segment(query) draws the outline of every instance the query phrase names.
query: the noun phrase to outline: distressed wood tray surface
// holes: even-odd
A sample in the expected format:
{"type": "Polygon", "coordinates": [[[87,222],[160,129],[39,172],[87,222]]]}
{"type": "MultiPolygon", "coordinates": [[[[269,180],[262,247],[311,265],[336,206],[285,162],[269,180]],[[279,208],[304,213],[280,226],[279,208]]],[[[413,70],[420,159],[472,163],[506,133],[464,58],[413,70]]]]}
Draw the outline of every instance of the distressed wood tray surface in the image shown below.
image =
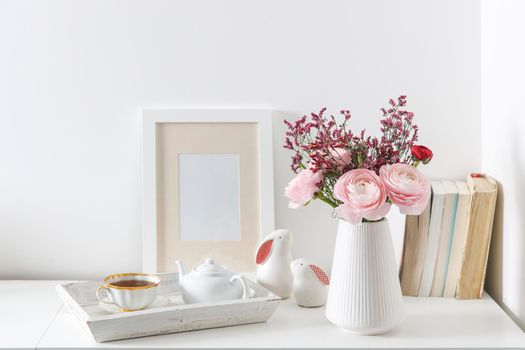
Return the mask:
{"type": "Polygon", "coordinates": [[[280,298],[257,284],[247,279],[252,296],[248,299],[231,300],[212,303],[184,304],[181,297],[178,280],[178,273],[158,274],[162,280],[157,294],[168,297],[171,303],[167,306],[131,312],[110,313],[99,306],[99,302],[95,295],[96,289],[103,283],[99,281],[77,282],[56,286],[59,295],[67,307],[97,342],[101,342],[195,330],[263,322],[268,320],[279,304],[280,298]]]}

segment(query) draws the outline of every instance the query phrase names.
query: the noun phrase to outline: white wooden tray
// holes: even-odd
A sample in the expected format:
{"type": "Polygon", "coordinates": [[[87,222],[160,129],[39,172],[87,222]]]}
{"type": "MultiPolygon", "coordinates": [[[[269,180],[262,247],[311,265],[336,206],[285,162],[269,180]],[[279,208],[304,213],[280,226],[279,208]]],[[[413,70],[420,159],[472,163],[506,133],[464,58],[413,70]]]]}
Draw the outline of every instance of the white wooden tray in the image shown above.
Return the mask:
{"type": "Polygon", "coordinates": [[[162,280],[157,293],[170,298],[170,305],[162,307],[130,312],[112,313],[101,308],[95,294],[96,290],[102,283],[97,281],[79,282],[60,285],[56,287],[59,295],[67,307],[76,317],[97,342],[101,342],[155,335],[211,328],[263,322],[268,320],[279,304],[280,298],[257,284],[248,280],[252,295],[250,299],[242,299],[211,303],[193,304],[184,305],[180,296],[178,278],[178,273],[159,274],[162,280]]]}

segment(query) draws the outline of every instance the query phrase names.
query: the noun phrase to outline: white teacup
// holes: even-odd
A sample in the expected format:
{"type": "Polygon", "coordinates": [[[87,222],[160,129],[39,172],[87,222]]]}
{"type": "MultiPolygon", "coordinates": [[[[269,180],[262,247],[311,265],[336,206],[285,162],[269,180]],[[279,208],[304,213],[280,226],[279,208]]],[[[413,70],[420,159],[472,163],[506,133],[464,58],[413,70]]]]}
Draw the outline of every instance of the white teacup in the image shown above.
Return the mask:
{"type": "Polygon", "coordinates": [[[123,311],[134,311],[143,309],[147,307],[155,301],[157,288],[160,283],[160,277],[151,274],[139,273],[124,273],[120,274],[114,274],[106,277],[104,280],[105,285],[99,287],[95,293],[99,301],[108,304],[112,304],[117,306],[123,311]],[[100,293],[104,289],[107,291],[108,299],[104,299],[104,296],[100,293]]]}

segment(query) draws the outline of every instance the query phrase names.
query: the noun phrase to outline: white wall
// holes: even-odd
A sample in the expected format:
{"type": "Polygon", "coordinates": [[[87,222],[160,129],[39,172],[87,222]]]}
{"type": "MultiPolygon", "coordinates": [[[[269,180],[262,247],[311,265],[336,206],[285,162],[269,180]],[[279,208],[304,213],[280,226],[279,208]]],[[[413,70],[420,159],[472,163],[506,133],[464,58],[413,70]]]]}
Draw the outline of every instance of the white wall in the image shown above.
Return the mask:
{"type": "Polygon", "coordinates": [[[523,18],[525,11],[525,2],[518,0],[484,0],[482,4],[482,130],[483,170],[492,175],[500,184],[498,206],[487,275],[487,290],[520,325],[525,329],[525,208],[524,204],[525,192],[525,140],[523,136],[525,129],[525,43],[524,39],[525,25],[523,18]]]}
{"type": "MultiPolygon", "coordinates": [[[[463,178],[468,171],[480,168],[480,4],[476,1],[375,0],[371,1],[244,1],[240,0],[214,1],[14,1],[2,0],[0,8],[0,278],[92,278],[118,271],[141,269],[141,109],[159,107],[266,107],[296,116],[327,105],[334,112],[350,106],[356,127],[378,132],[378,109],[390,98],[406,92],[421,128],[421,141],[435,151],[435,159],[425,171],[433,177],[463,178]]],[[[278,123],[276,139],[276,224],[295,231],[295,254],[309,257],[329,268],[337,223],[331,219],[331,210],[319,203],[298,211],[289,210],[280,193],[292,176],[288,169],[288,155],[280,149],[283,127],[278,123]]],[[[400,230],[394,231],[397,242],[401,236],[400,230]]]]}

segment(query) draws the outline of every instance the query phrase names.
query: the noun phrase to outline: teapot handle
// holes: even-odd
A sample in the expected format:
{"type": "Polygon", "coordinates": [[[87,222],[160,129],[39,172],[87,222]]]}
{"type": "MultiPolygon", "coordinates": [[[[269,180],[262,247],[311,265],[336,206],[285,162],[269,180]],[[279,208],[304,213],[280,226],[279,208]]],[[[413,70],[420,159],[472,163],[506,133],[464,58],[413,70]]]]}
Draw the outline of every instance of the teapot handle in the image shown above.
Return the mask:
{"type": "Polygon", "coordinates": [[[246,281],[244,279],[242,276],[237,274],[231,277],[230,282],[231,283],[236,280],[239,280],[242,286],[243,290],[242,299],[248,299],[250,296],[246,281]]]}

